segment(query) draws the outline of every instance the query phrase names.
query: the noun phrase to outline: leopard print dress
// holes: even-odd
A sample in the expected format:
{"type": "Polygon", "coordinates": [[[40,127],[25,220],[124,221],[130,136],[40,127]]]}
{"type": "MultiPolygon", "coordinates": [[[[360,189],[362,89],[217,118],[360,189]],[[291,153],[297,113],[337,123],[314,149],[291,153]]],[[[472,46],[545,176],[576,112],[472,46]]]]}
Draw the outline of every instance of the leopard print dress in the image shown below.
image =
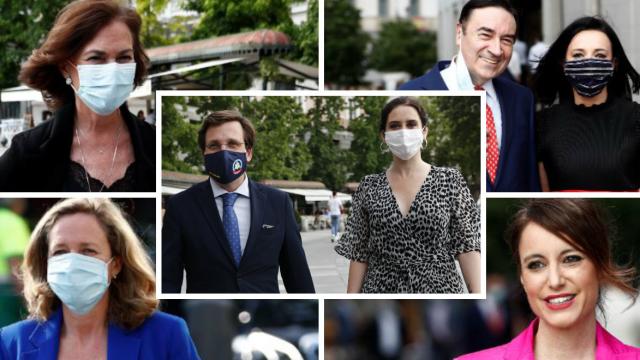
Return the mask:
{"type": "Polygon", "coordinates": [[[464,289],[463,281],[457,271],[454,260],[460,254],[473,251],[480,251],[480,222],[478,206],[472,197],[460,172],[456,169],[431,166],[431,170],[418,192],[406,217],[401,214],[391,190],[385,173],[365,176],[353,196],[351,215],[348,219],[345,232],[335,248],[337,253],[351,260],[368,263],[362,289],[362,293],[462,293],[464,289]]]}

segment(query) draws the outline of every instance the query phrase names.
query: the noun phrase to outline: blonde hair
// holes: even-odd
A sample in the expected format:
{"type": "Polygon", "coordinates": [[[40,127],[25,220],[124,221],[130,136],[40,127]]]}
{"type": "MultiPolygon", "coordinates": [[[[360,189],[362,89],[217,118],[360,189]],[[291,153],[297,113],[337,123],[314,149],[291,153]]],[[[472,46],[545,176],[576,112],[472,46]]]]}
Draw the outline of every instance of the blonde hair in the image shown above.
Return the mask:
{"type": "Polygon", "coordinates": [[[132,329],[142,324],[147,317],[151,315],[158,305],[158,301],[155,297],[155,276],[150,260],[140,241],[125,218],[120,208],[108,199],[97,199],[75,198],[60,201],[48,210],[38,223],[32,234],[24,256],[22,267],[22,275],[24,283],[24,293],[30,317],[45,322],[60,305],[60,301],[47,284],[47,268],[49,243],[48,234],[59,219],[66,215],[81,213],[94,215],[105,232],[113,256],[121,260],[121,270],[117,277],[110,282],[109,290],[108,320],[128,329],[132,329]]]}

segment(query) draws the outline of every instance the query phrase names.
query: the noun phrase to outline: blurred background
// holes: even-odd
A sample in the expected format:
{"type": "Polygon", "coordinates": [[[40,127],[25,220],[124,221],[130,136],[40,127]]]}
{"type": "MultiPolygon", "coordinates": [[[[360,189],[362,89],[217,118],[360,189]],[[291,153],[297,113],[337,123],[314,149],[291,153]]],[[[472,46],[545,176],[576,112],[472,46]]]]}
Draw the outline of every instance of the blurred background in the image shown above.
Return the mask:
{"type": "MultiPolygon", "coordinates": [[[[318,300],[263,300],[161,300],[160,309],[185,319],[195,344],[202,359],[221,359],[256,360],[267,359],[318,360],[318,300]]],[[[20,280],[16,275],[32,230],[40,218],[58,199],[0,199],[0,327],[25,319],[28,315],[20,289],[20,280]]],[[[155,259],[156,228],[155,223],[155,199],[136,198],[132,199],[111,199],[126,212],[127,219],[141,240],[151,259],[155,259]]]]}
{"type": "MultiPolygon", "coordinates": [[[[193,97],[162,96],[162,194],[165,199],[209,178],[204,172],[202,154],[197,144],[197,132],[204,117],[211,111],[236,108],[253,123],[257,133],[253,156],[247,172],[251,179],[277,188],[288,193],[294,206],[304,248],[317,292],[322,293],[345,293],[349,261],[334,252],[329,228],[328,201],[334,189],[346,210],[341,219],[342,233],[351,205],[351,196],[365,175],[383,172],[391,163],[391,153],[381,151],[382,142],[379,133],[380,112],[390,98],[386,96],[335,96],[193,97]]],[[[480,194],[479,113],[480,97],[431,96],[419,98],[429,118],[428,144],[421,154],[424,160],[436,166],[455,167],[461,171],[473,196],[477,200],[480,194]]],[[[280,292],[286,291],[280,281],[280,292]]]]}
{"type": "MultiPolygon", "coordinates": [[[[325,89],[397,89],[402,83],[426,73],[437,61],[450,60],[458,51],[455,40],[456,26],[460,11],[468,0],[325,0],[324,44],[325,70],[325,89]]],[[[615,29],[634,68],[640,69],[640,43],[637,39],[637,33],[640,26],[640,8],[636,6],[638,0],[510,0],[511,5],[518,11],[518,34],[509,70],[516,81],[527,85],[536,66],[538,57],[542,56],[564,28],[579,17],[600,15],[615,29]]]]}
{"type": "MultiPolygon", "coordinates": [[[[480,300],[325,300],[325,359],[450,359],[459,355],[507,343],[523,330],[534,317],[530,309],[516,273],[516,268],[507,245],[503,238],[509,220],[517,210],[523,199],[487,199],[487,299],[480,300]]],[[[640,271],[640,223],[636,220],[640,210],[640,199],[593,199],[608,210],[613,228],[613,254],[618,264],[632,263],[640,271]]],[[[603,301],[605,314],[598,312],[598,319],[605,328],[624,343],[636,347],[640,346],[640,301],[633,304],[630,298],[615,289],[609,288],[604,291],[603,301]]]]}

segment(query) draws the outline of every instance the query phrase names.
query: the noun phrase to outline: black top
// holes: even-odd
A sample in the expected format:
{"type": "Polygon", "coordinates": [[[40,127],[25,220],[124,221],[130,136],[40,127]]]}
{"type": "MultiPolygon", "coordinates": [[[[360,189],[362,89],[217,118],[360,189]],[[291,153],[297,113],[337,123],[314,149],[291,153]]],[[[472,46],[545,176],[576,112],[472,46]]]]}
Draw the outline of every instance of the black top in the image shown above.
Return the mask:
{"type": "Polygon", "coordinates": [[[85,169],[82,165],[74,161],[71,161],[68,174],[65,181],[63,190],[70,192],[85,192],[89,191],[94,192],[128,192],[135,191],[135,162],[129,164],[123,176],[112,183],[111,186],[106,186],[98,179],[93,178],[85,169]]]}
{"type": "Polygon", "coordinates": [[[455,260],[459,254],[480,250],[480,220],[478,206],[472,197],[462,176],[456,169],[433,166],[415,197],[406,216],[401,213],[384,172],[365,176],[353,197],[351,214],[348,219],[345,232],[335,248],[337,253],[351,260],[368,264],[362,287],[362,293],[464,293],[464,284],[456,269],[455,260]]]}
{"type": "Polygon", "coordinates": [[[589,107],[572,104],[563,104],[555,105],[540,112],[537,121],[537,146],[538,158],[544,165],[547,175],[551,191],[574,190],[632,191],[640,189],[640,105],[627,99],[619,98],[610,98],[606,103],[589,107]]]}
{"type": "MultiPolygon", "coordinates": [[[[70,185],[73,181],[70,177],[72,173],[70,154],[73,141],[73,132],[75,112],[75,102],[64,106],[56,111],[52,119],[33,128],[15,135],[12,140],[11,146],[0,158],[0,192],[11,192],[15,191],[36,192],[87,191],[85,184],[81,189],[70,185]]],[[[117,191],[155,192],[155,129],[147,123],[139,120],[134,115],[130,113],[125,103],[120,108],[123,117],[129,131],[135,159],[132,166],[133,178],[128,189],[110,190],[117,191]]]]}

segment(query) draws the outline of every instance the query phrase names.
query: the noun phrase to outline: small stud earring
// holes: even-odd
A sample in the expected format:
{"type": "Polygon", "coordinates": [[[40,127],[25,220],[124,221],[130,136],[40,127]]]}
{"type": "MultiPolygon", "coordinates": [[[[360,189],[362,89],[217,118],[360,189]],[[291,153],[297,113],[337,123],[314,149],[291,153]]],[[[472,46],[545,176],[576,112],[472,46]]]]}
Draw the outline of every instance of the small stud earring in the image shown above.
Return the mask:
{"type": "Polygon", "coordinates": [[[72,84],[72,80],[70,76],[67,76],[65,81],[67,85],[71,85],[72,84]]]}

